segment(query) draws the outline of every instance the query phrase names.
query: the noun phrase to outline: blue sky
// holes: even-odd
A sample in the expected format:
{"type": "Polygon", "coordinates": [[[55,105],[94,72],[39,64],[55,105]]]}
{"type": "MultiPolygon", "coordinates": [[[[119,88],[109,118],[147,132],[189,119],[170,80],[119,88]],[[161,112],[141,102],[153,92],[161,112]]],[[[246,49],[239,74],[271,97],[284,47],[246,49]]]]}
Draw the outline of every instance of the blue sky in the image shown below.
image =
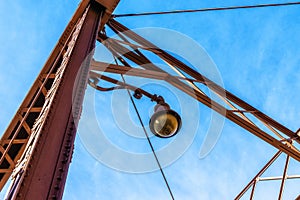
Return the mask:
{"type": "MultiPolygon", "coordinates": [[[[294,131],[300,127],[298,120],[300,116],[299,107],[300,72],[299,43],[300,26],[299,6],[288,7],[214,12],[146,17],[121,18],[118,20],[130,28],[158,27],[175,30],[192,38],[200,44],[207,52],[215,63],[222,77],[225,88],[294,131]]],[[[79,1],[38,1],[16,1],[0,2],[0,44],[0,131],[3,132],[20,104],[75,10],[79,1]]],[[[182,157],[164,170],[176,199],[233,199],[248,182],[273,155],[277,150],[231,122],[226,120],[219,140],[212,152],[206,158],[198,159],[199,149],[208,128],[206,116],[211,111],[200,104],[200,127],[192,144],[182,157]]],[[[77,138],[72,162],[64,196],[66,200],[81,199],[170,199],[160,174],[156,172],[137,174],[131,174],[117,171],[103,165],[87,152],[81,141],[77,138]]],[[[137,4],[135,0],[123,0],[119,5],[115,13],[131,13],[149,11],[161,11],[179,9],[187,9],[260,3],[273,3],[273,1],[229,1],[223,2],[215,1],[174,1],[168,0],[156,2],[148,0],[142,0],[137,4]]],[[[277,199],[277,193],[273,192],[279,188],[279,182],[273,183],[259,183],[256,199],[277,199]]],[[[291,199],[299,195],[299,180],[288,181],[284,199],[291,199]]],[[[284,156],[273,167],[268,174],[274,176],[281,176],[284,156]]],[[[300,174],[299,163],[292,161],[290,173],[300,174]]],[[[138,150],[149,152],[146,142],[142,140],[134,144],[145,148],[136,147],[138,150]]],[[[97,94],[97,99],[103,100],[110,98],[110,94],[97,94]]],[[[113,140],[125,148],[129,148],[127,142],[113,140]]],[[[98,113],[99,120],[111,119],[98,113]]],[[[161,145],[157,139],[152,138],[157,146],[161,145]]]]}

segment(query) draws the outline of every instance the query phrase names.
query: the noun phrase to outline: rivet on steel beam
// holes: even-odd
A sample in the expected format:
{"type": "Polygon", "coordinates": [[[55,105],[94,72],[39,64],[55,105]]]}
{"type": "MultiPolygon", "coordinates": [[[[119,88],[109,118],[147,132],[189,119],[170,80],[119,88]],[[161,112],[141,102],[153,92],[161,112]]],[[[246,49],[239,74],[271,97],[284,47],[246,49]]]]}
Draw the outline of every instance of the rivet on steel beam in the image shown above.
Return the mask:
{"type": "Polygon", "coordinates": [[[69,154],[67,153],[62,154],[66,157],[69,157],[69,154]]]}
{"type": "Polygon", "coordinates": [[[300,137],[300,127],[296,132],[297,136],[300,137]]]}

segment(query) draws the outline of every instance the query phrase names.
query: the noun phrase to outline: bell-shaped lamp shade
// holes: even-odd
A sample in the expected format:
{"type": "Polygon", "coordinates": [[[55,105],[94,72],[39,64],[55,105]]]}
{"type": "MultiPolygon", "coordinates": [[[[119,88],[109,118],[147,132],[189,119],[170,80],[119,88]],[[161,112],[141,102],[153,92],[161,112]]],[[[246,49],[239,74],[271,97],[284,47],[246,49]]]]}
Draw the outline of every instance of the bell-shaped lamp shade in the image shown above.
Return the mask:
{"type": "Polygon", "coordinates": [[[168,109],[166,110],[164,110],[156,111],[151,118],[149,124],[150,129],[153,134],[159,137],[164,138],[168,138],[174,136],[180,130],[181,126],[181,117],[175,111],[168,109]]]}

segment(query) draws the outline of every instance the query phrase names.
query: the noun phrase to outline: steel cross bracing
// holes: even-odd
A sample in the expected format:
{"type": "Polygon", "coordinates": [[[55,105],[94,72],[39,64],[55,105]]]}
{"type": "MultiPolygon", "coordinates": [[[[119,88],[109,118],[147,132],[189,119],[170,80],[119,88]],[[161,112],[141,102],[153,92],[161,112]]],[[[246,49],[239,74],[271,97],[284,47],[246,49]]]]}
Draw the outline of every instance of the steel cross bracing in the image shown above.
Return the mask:
{"type": "MultiPolygon", "coordinates": [[[[90,77],[94,79],[102,79],[99,83],[104,80],[135,90],[134,86],[130,86],[108,77],[103,76],[103,70],[105,74],[113,73],[154,79],[163,80],[174,86],[193,98],[214,110],[268,143],[287,155],[295,160],[300,161],[300,153],[299,149],[300,135],[299,131],[294,132],[224,89],[171,55],[135,33],[113,19],[110,19],[113,11],[119,1],[99,0],[95,1],[83,0],[68,25],[39,75],[1,139],[0,144],[1,159],[0,164],[0,188],[2,188],[14,170],[13,183],[10,192],[10,197],[24,199],[26,194],[31,188],[44,190],[45,197],[56,199],[61,197],[72,153],[76,129],[75,125],[78,119],[89,67],[90,67],[90,77]],[[83,82],[78,84],[78,103],[72,108],[70,99],[72,95],[70,89],[76,82],[67,73],[78,73],[79,65],[92,49],[96,39],[109,49],[122,65],[101,62],[92,60],[90,64],[88,62],[83,75],[83,82]],[[48,179],[50,187],[39,188],[38,182],[30,186],[41,174],[37,168],[40,157],[47,154],[52,155],[52,159],[56,161],[51,164],[52,176],[48,179]],[[65,98],[69,109],[66,113],[65,117],[61,122],[61,137],[53,143],[49,135],[58,131],[57,127],[50,124],[62,119],[55,115],[56,109],[66,109],[56,101],[61,95],[65,98]],[[176,74],[169,74],[151,62],[143,53],[145,51],[150,52],[157,56],[174,70],[176,74]],[[199,89],[199,85],[206,87],[219,96],[220,100],[224,101],[226,105],[220,104],[215,101],[207,94],[199,89]],[[120,39],[113,39],[108,37],[103,30],[105,24],[119,35],[120,39]],[[130,66],[129,61],[134,63],[140,67],[130,66]],[[71,116],[74,108],[76,116],[71,116]],[[43,149],[42,145],[52,148],[43,149]],[[70,71],[70,66],[74,67],[74,71],[70,71]],[[65,86],[67,81],[69,86],[65,86]]],[[[297,178],[297,176],[285,176],[277,178],[284,180],[292,177],[297,178]]],[[[255,186],[255,182],[251,181],[250,186],[255,186]]]]}
{"type": "MultiPolygon", "coordinates": [[[[299,130],[295,132],[290,130],[265,114],[250,105],[224,89],[198,72],[194,70],[176,58],[135,33],[113,19],[108,21],[108,26],[118,35],[119,39],[114,38],[110,38],[104,33],[99,34],[98,41],[109,49],[122,65],[109,63],[105,63],[100,61],[92,60],[90,69],[91,85],[101,91],[109,91],[114,88],[104,88],[100,86],[102,81],[110,82],[118,86],[135,91],[141,89],[117,80],[108,77],[111,73],[166,81],[183,92],[219,113],[268,143],[280,150],[272,159],[236,198],[239,199],[244,196],[247,190],[252,187],[250,199],[253,199],[256,184],[258,181],[281,180],[281,186],[279,189],[279,198],[281,200],[286,179],[299,179],[300,175],[287,175],[288,164],[291,157],[300,162],[300,152],[299,150],[300,134],[299,130]],[[260,177],[278,157],[283,152],[287,153],[287,157],[283,177],[260,177]],[[157,56],[174,70],[175,74],[168,73],[152,63],[150,58],[147,58],[143,52],[150,52],[157,56]],[[208,94],[199,89],[198,84],[207,87],[208,90],[214,92],[226,105],[220,104],[210,98],[208,94]],[[128,63],[135,63],[135,68],[128,63]]],[[[143,94],[151,98],[147,92],[142,91],[143,94]]]]}
{"type": "MultiPolygon", "coordinates": [[[[109,27],[118,34],[122,36],[123,40],[114,39],[110,39],[104,34],[99,35],[98,40],[104,44],[112,53],[120,58],[120,62],[123,62],[123,66],[93,61],[91,71],[102,71],[133,76],[141,76],[147,78],[151,78],[165,81],[181,90],[195,99],[219,113],[280,150],[286,153],[296,160],[300,161],[300,153],[298,145],[300,141],[299,133],[292,131],[266,115],[221,87],[201,74],[174,57],[135,33],[113,19],[108,22],[109,27]],[[154,64],[144,55],[138,50],[144,50],[149,51],[161,58],[166,63],[181,73],[187,75],[184,77],[180,77],[169,74],[154,64]],[[198,89],[193,88],[190,83],[199,83],[205,85],[210,90],[216,93],[229,106],[224,106],[218,103],[198,89]],[[132,68],[125,59],[132,61],[144,69],[138,68],[132,68]],[[136,43],[128,43],[129,39],[136,43]],[[270,131],[264,131],[266,127],[270,131]],[[266,126],[261,129],[261,125],[266,126]],[[257,121],[262,123],[258,125],[257,121]],[[293,144],[294,140],[297,144],[293,144]]],[[[101,72],[98,77],[101,78],[101,72]]]]}

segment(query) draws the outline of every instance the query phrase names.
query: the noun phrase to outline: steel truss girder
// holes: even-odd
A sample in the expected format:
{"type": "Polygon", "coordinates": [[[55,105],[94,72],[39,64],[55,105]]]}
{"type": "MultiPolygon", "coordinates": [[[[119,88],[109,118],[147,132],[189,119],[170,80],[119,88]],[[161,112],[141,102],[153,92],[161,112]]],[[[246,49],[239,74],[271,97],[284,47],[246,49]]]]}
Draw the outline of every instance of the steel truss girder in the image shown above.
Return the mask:
{"type": "MultiPolygon", "coordinates": [[[[252,185],[250,199],[253,199],[257,181],[281,180],[281,185],[279,191],[279,199],[282,199],[283,191],[286,179],[299,179],[300,175],[291,176],[287,176],[287,172],[290,156],[300,162],[300,152],[294,142],[300,143],[300,130],[293,132],[273,119],[219,86],[212,81],[187,66],[166,52],[160,49],[145,39],[131,31],[121,24],[111,19],[108,24],[111,29],[121,38],[121,40],[108,38],[107,35],[99,34],[98,40],[103,43],[124,66],[120,66],[118,63],[112,64],[94,61],[91,64],[91,70],[94,76],[97,71],[103,72],[97,75],[100,80],[103,73],[111,73],[162,80],[166,81],[199,101],[237,124],[270,144],[280,150],[275,155],[236,198],[239,199],[252,185]],[[151,62],[147,57],[143,55],[139,49],[151,52],[158,56],[177,72],[181,70],[190,77],[185,76],[181,77],[172,75],[162,70],[151,62]],[[282,177],[260,177],[271,164],[277,159],[281,152],[287,153],[287,157],[282,177]],[[219,105],[201,91],[193,84],[197,82],[203,84],[220,97],[231,109],[228,109],[220,104],[219,105]],[[273,135],[263,130],[243,114],[248,113],[257,120],[261,122],[273,135]],[[134,68],[127,63],[126,59],[138,64],[140,68],[134,68]],[[191,88],[187,86],[192,84],[193,92],[191,94],[191,88]],[[136,42],[131,44],[130,40],[136,42]]],[[[112,83],[121,85],[123,82],[116,83],[115,79],[112,83]]],[[[184,73],[178,73],[181,75],[184,73]]]]}
{"type": "MultiPolygon", "coordinates": [[[[286,158],[282,176],[278,177],[262,177],[262,176],[274,162],[278,159],[282,152],[278,151],[263,167],[254,177],[245,187],[234,199],[236,200],[240,200],[241,198],[245,197],[246,192],[252,187],[249,200],[253,200],[255,193],[257,183],[261,181],[269,181],[280,180],[281,182],[278,195],[278,200],[282,200],[285,183],[287,179],[300,179],[300,175],[287,175],[288,167],[289,167],[290,157],[289,155],[286,155],[286,158]]],[[[300,195],[296,198],[299,199],[300,195]]]]}
{"type": "Polygon", "coordinates": [[[110,39],[105,35],[99,35],[98,40],[104,44],[121,62],[125,66],[121,66],[96,62],[92,62],[92,69],[97,70],[104,70],[111,73],[123,74],[148,78],[152,78],[160,80],[164,80],[204,104],[232,121],[273,146],[300,162],[300,152],[296,145],[293,144],[293,141],[300,142],[300,138],[298,134],[292,131],[260,111],[221,87],[198,72],[192,69],[174,57],[132,31],[113,19],[108,22],[108,26],[123,40],[110,39]],[[180,78],[167,73],[155,65],[137,49],[149,51],[155,54],[168,64],[191,77],[192,78],[180,78]],[[222,105],[216,102],[206,95],[196,90],[188,84],[182,81],[183,80],[192,83],[199,82],[205,85],[212,91],[221,97],[227,103],[231,105],[236,105],[239,109],[229,109],[222,105]],[[262,123],[273,135],[263,130],[245,116],[244,113],[248,113],[251,117],[256,119],[262,123]],[[130,60],[144,69],[133,68],[127,63],[125,59],[130,60]],[[129,42],[130,40],[136,43],[129,42]]]}

